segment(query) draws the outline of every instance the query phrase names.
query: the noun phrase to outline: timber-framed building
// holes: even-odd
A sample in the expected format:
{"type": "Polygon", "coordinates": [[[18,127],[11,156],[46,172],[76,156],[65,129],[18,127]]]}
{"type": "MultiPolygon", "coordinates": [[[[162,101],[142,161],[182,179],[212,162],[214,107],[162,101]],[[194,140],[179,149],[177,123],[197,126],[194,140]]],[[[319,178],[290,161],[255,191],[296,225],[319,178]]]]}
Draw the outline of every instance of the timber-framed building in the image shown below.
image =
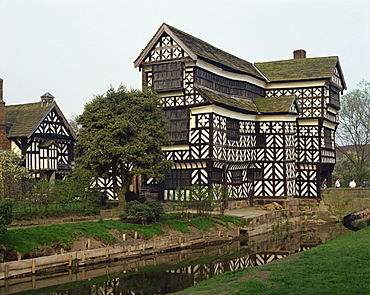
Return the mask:
{"type": "Polygon", "coordinates": [[[300,198],[319,199],[322,181],[325,177],[330,184],[335,161],[334,138],[338,122],[337,113],[340,108],[340,95],[346,87],[338,56],[307,58],[305,50],[295,50],[293,59],[268,62],[251,63],[219,49],[195,37],[164,23],[133,63],[142,71],[142,87],[150,87],[159,94],[162,100],[165,117],[169,120],[169,133],[173,142],[172,146],[163,148],[168,158],[174,161],[174,166],[163,183],[157,184],[160,200],[170,200],[176,187],[186,188],[194,184],[209,186],[220,184],[233,186],[237,198],[246,200],[250,203],[259,198],[296,196],[300,198]]]}
{"type": "Polygon", "coordinates": [[[36,179],[50,180],[57,179],[63,179],[72,169],[74,158],[74,146],[78,138],[56,103],[53,96],[47,91],[38,102],[13,105],[5,105],[3,98],[3,80],[0,78],[0,151],[12,151],[24,157],[24,166],[28,168],[33,174],[36,179]]]}

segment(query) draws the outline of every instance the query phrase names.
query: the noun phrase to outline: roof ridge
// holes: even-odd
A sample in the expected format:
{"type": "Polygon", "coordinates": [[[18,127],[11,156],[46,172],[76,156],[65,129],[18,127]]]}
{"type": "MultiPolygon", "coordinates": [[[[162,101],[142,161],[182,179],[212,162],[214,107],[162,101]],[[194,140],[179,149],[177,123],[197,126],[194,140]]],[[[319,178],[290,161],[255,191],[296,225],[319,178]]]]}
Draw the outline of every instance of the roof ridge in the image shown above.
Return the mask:
{"type": "MultiPolygon", "coordinates": [[[[6,107],[23,106],[26,105],[37,104],[41,104],[41,101],[39,101],[35,102],[24,103],[18,104],[6,104],[6,107]]],[[[51,106],[52,104],[56,104],[56,101],[53,101],[51,102],[47,105],[41,105],[41,107],[51,106]]]]}
{"type": "Polygon", "coordinates": [[[179,43],[180,42],[179,46],[183,46],[184,48],[192,59],[199,59],[212,64],[212,63],[227,70],[246,74],[261,80],[266,81],[266,77],[262,75],[260,70],[258,70],[254,64],[233,54],[219,48],[199,38],[194,36],[166,23],[162,23],[161,27],[157,31],[141,52],[134,62],[135,67],[140,67],[143,62],[146,55],[147,55],[158,38],[165,32],[173,38],[179,43]]]}
{"type": "Polygon", "coordinates": [[[170,25],[164,23],[165,25],[169,27],[169,29],[173,29],[172,28],[182,33],[200,41],[222,52],[232,56],[236,58],[244,61],[253,65],[253,63],[246,60],[235,55],[224,50],[219,48],[220,47],[215,46],[210,43],[192,35],[174,27],[170,25]]]}
{"type": "Polygon", "coordinates": [[[254,62],[254,64],[271,63],[276,62],[291,61],[296,60],[298,61],[303,60],[301,61],[308,60],[318,59],[331,58],[336,58],[340,59],[339,58],[338,56],[325,56],[321,57],[315,57],[301,58],[293,59],[295,58],[287,59],[277,60],[261,62],[254,62]]]}

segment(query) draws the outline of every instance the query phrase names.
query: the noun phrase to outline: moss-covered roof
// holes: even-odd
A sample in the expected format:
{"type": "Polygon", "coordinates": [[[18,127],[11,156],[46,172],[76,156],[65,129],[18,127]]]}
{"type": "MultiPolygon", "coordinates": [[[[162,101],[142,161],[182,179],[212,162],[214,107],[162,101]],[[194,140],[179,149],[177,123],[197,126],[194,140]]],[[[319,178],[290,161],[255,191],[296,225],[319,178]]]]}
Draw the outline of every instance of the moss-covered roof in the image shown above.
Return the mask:
{"type": "Polygon", "coordinates": [[[305,58],[284,60],[276,61],[255,63],[255,65],[271,82],[290,81],[308,80],[319,79],[326,79],[331,78],[334,72],[335,67],[338,61],[338,56],[331,56],[329,57],[305,58]]]}
{"type": "Polygon", "coordinates": [[[43,117],[47,115],[51,109],[55,106],[55,102],[51,103],[46,106],[41,105],[41,101],[36,103],[32,103],[15,105],[6,105],[6,121],[8,133],[8,137],[12,138],[23,137],[28,137],[30,134],[39,123],[43,117]]]}
{"type": "Polygon", "coordinates": [[[183,48],[190,50],[198,58],[205,61],[213,63],[220,67],[242,73],[251,75],[260,79],[265,80],[265,79],[253,64],[224,51],[219,49],[212,45],[200,39],[195,37],[167,24],[163,23],[157,33],[152,39],[141,53],[134,63],[135,63],[135,67],[139,65],[139,61],[146,55],[151,48],[148,47],[153,46],[154,38],[159,38],[159,33],[164,32],[175,37],[183,43],[187,48],[183,48]]]}
{"type": "Polygon", "coordinates": [[[224,106],[229,106],[229,107],[254,113],[257,113],[258,111],[255,105],[252,100],[246,99],[236,98],[217,92],[204,88],[199,88],[198,90],[201,95],[205,98],[211,103],[220,104],[224,106]]]}
{"type": "Polygon", "coordinates": [[[266,97],[254,98],[253,100],[255,105],[259,112],[260,113],[285,113],[290,112],[292,104],[293,103],[295,99],[295,95],[288,95],[286,96],[281,96],[276,98],[266,97]]]}
{"type": "Polygon", "coordinates": [[[343,86],[346,89],[344,78],[340,66],[338,57],[334,56],[313,58],[302,58],[265,62],[251,63],[224,51],[204,41],[167,24],[163,23],[162,25],[135,61],[135,67],[141,66],[147,56],[162,36],[167,34],[177,41],[189,55],[194,60],[199,59],[213,64],[226,70],[248,75],[253,76],[264,81],[277,82],[287,82],[304,81],[322,79],[330,79],[337,66],[342,80],[343,86]]]}
{"type": "Polygon", "coordinates": [[[295,95],[281,96],[277,98],[261,97],[257,98],[253,98],[253,100],[241,98],[237,98],[230,96],[217,92],[204,88],[198,88],[199,93],[211,103],[217,104],[246,112],[247,113],[258,113],[269,114],[286,113],[291,112],[291,107],[295,99],[295,95]]]}
{"type": "Polygon", "coordinates": [[[265,80],[253,64],[249,62],[239,58],[216,47],[204,41],[175,28],[166,24],[171,31],[194,53],[201,59],[214,62],[216,63],[244,73],[252,75],[261,79],[265,80]]]}

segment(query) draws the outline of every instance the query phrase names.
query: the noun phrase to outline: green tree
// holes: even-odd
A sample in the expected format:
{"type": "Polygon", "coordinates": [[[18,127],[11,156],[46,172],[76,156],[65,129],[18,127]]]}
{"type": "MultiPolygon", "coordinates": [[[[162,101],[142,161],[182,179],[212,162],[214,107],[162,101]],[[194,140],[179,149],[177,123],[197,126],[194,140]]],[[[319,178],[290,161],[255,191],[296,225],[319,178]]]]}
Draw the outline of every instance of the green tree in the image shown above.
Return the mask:
{"type": "Polygon", "coordinates": [[[78,134],[81,127],[77,122],[77,120],[78,116],[75,114],[73,114],[68,121],[69,124],[75,133],[78,134]]]}
{"type": "MultiPolygon", "coordinates": [[[[370,83],[364,80],[362,80],[358,85],[358,89],[349,92],[341,98],[340,122],[337,134],[337,150],[342,153],[352,167],[354,175],[350,177],[360,181],[369,177],[367,167],[369,166],[370,156],[370,83]],[[353,147],[348,150],[347,146],[353,147]]],[[[337,172],[340,167],[337,167],[337,172]]]]}
{"type": "Polygon", "coordinates": [[[28,169],[22,166],[22,158],[14,152],[0,152],[0,169],[1,167],[0,176],[0,198],[6,198],[21,199],[25,193],[27,183],[27,179],[31,178],[31,175],[28,169]]]}
{"type": "Polygon", "coordinates": [[[366,176],[370,175],[370,163],[367,161],[360,171],[354,160],[350,161],[349,158],[355,159],[357,157],[356,153],[352,151],[353,152],[347,152],[347,156],[340,157],[337,161],[333,173],[333,179],[341,179],[341,187],[348,187],[349,183],[351,179],[356,179],[357,185],[361,185],[361,181],[366,178],[366,176]]]}
{"type": "Polygon", "coordinates": [[[166,134],[167,123],[161,112],[159,96],[150,90],[141,91],[137,90],[127,91],[124,86],[119,86],[117,90],[109,88],[105,95],[97,95],[91,102],[86,104],[83,114],[77,118],[77,123],[81,125],[78,141],[76,147],[76,152],[81,155],[76,161],[77,166],[87,168],[93,172],[94,177],[110,177],[113,182],[113,188],[118,197],[119,207],[123,208],[125,201],[125,194],[134,176],[138,175],[163,181],[165,175],[171,168],[172,162],[165,159],[161,146],[171,145],[166,134]],[[119,185],[119,179],[123,179],[123,185],[119,185]]]}

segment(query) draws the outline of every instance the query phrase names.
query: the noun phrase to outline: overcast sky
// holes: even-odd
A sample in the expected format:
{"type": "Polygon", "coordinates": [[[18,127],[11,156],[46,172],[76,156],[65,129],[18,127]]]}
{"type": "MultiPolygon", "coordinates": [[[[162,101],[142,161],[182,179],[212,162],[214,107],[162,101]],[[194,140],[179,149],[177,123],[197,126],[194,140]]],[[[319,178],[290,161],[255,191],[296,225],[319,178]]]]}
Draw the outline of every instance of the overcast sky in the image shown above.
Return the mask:
{"type": "Polygon", "coordinates": [[[105,0],[0,0],[0,76],[4,81],[4,100],[8,104],[18,104],[38,101],[45,92],[52,93],[67,118],[83,113],[84,103],[91,101],[94,95],[105,93],[109,86],[125,85],[129,88],[140,88],[141,78],[139,70],[133,67],[133,62],[163,22],[173,26],[250,62],[258,62],[287,59],[291,59],[293,50],[302,48],[307,51],[307,57],[339,56],[349,91],[355,89],[359,81],[364,79],[370,82],[370,1],[366,0],[198,0],[147,0],[143,1],[105,0]]]}

